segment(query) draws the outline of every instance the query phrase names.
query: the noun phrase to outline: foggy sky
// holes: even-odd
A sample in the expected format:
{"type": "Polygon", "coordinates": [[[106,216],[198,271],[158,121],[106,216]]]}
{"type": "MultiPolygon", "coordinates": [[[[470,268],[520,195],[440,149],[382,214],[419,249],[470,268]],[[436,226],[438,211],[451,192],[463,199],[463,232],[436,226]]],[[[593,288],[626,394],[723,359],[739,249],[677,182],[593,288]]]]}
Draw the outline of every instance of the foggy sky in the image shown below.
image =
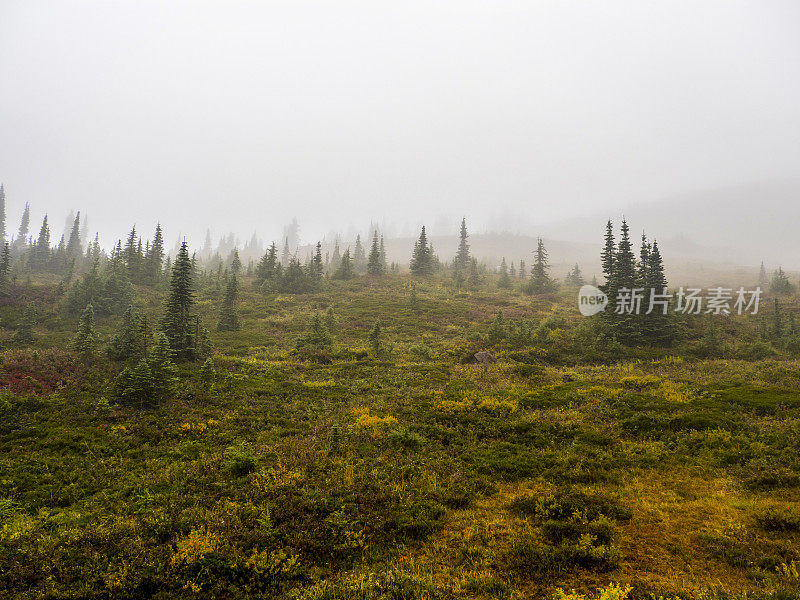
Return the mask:
{"type": "Polygon", "coordinates": [[[365,227],[371,220],[405,226],[425,222],[443,227],[465,213],[476,229],[509,227],[535,232],[536,224],[687,192],[797,176],[800,159],[800,3],[793,0],[526,2],[415,1],[223,2],[0,0],[0,180],[6,184],[10,231],[15,232],[23,203],[31,202],[34,232],[46,210],[56,231],[71,208],[88,213],[90,231],[100,230],[106,246],[136,223],[148,236],[157,219],[165,225],[169,244],[182,232],[197,246],[209,226],[216,237],[232,229],[245,240],[255,229],[266,241],[277,237],[291,216],[298,216],[303,241],[317,239],[333,228],[365,227]]]}

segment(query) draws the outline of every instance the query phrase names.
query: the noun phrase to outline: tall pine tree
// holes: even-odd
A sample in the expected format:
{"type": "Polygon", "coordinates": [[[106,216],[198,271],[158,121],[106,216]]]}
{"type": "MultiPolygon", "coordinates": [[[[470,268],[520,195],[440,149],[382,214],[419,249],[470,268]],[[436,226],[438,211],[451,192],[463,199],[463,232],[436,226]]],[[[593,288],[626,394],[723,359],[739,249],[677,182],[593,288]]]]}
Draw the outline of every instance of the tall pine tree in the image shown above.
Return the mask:
{"type": "Polygon", "coordinates": [[[190,360],[197,357],[197,344],[194,320],[191,312],[195,302],[192,262],[190,258],[186,241],[184,240],[175,259],[170,284],[170,290],[161,324],[161,328],[177,358],[183,360],[190,360]]]}
{"type": "Polygon", "coordinates": [[[414,246],[410,265],[410,269],[413,274],[423,276],[431,275],[434,271],[435,266],[432,248],[428,241],[425,226],[422,226],[420,235],[414,246]]]}

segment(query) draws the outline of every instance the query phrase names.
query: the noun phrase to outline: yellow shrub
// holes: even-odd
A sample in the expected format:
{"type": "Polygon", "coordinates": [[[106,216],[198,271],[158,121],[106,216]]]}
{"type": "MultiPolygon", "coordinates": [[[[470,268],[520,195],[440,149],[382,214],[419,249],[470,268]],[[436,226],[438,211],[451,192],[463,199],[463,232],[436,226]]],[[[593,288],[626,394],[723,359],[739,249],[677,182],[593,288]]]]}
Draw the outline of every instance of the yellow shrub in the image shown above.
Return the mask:
{"type": "MultiPolygon", "coordinates": [[[[633,588],[629,585],[621,586],[610,583],[606,588],[598,588],[599,595],[597,600],[625,600],[629,595],[633,588]]],[[[555,600],[588,600],[588,597],[574,591],[568,593],[561,589],[556,591],[555,600]]]]}
{"type": "Polygon", "coordinates": [[[177,548],[174,553],[172,559],[172,564],[185,564],[190,565],[198,563],[207,555],[215,551],[219,544],[218,540],[214,534],[205,528],[191,530],[190,534],[177,542],[177,548]]]}
{"type": "Polygon", "coordinates": [[[375,415],[370,415],[368,406],[361,408],[355,408],[351,411],[356,417],[356,421],[354,425],[355,429],[360,430],[369,430],[372,437],[375,438],[381,437],[389,427],[397,425],[398,421],[394,416],[388,415],[384,417],[380,417],[375,415]]]}
{"type": "Polygon", "coordinates": [[[689,402],[692,398],[691,393],[686,385],[684,384],[667,381],[663,381],[661,384],[660,390],[665,400],[676,403],[684,403],[689,402]]]}
{"type": "Polygon", "coordinates": [[[516,400],[508,399],[500,399],[493,397],[488,397],[480,400],[477,404],[478,408],[492,412],[515,412],[518,408],[518,403],[516,400]]]}

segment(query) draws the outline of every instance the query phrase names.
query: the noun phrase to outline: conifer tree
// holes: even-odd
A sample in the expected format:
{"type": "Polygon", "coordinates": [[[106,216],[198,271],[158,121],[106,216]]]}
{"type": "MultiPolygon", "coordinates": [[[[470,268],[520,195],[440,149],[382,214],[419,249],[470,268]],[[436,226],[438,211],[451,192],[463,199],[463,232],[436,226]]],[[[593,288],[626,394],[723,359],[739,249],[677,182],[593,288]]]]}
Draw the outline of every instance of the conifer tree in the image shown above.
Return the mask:
{"type": "Polygon", "coordinates": [[[281,256],[281,263],[282,267],[286,268],[288,266],[290,258],[290,253],[288,237],[285,237],[284,244],[281,256]]]}
{"type": "Polygon", "coordinates": [[[338,269],[341,258],[340,248],[339,244],[338,235],[335,241],[334,250],[331,259],[329,267],[333,271],[338,269]]]}
{"type": "Polygon", "coordinates": [[[369,255],[367,269],[368,274],[376,276],[384,275],[386,272],[385,258],[382,253],[377,230],[375,230],[371,248],[369,255]]]}
{"type": "Polygon", "coordinates": [[[482,281],[482,273],[477,259],[473,257],[469,259],[468,274],[468,280],[469,286],[473,289],[477,289],[481,285],[482,281]]]}
{"type": "Polygon", "coordinates": [[[762,260],[760,267],[758,282],[759,285],[762,289],[766,289],[767,283],[768,283],[767,272],[765,268],[764,262],[762,260]]]}
{"type": "Polygon", "coordinates": [[[8,293],[8,287],[10,280],[11,259],[10,248],[10,244],[6,241],[3,245],[2,253],[0,256],[0,294],[5,295],[8,293]]]}
{"type": "Polygon", "coordinates": [[[379,320],[378,322],[377,320],[373,327],[369,333],[369,340],[370,346],[373,352],[376,356],[380,356],[382,353],[382,331],[379,320]]]}
{"type": "Polygon", "coordinates": [[[533,294],[540,294],[555,292],[556,286],[549,274],[549,264],[548,255],[543,243],[542,238],[537,238],[537,247],[534,253],[534,263],[531,272],[531,276],[526,288],[526,293],[533,294]]]}
{"type": "Polygon", "coordinates": [[[231,270],[236,276],[240,273],[242,265],[238,252],[238,248],[234,248],[232,252],[231,266],[231,270]]]}
{"type": "Polygon", "coordinates": [[[642,287],[646,287],[648,282],[648,277],[650,265],[650,258],[651,246],[643,232],[641,240],[640,255],[637,271],[638,282],[642,287]]]}
{"type": "Polygon", "coordinates": [[[86,307],[80,319],[76,336],[73,341],[72,346],[75,351],[82,355],[87,357],[93,355],[96,348],[97,341],[94,326],[94,313],[92,304],[90,302],[86,307]]]}
{"type": "Polygon", "coordinates": [[[626,221],[623,219],[621,227],[621,235],[616,252],[613,256],[613,268],[611,278],[611,285],[608,290],[604,290],[608,294],[609,304],[606,310],[607,311],[616,309],[616,302],[618,291],[622,288],[632,289],[637,287],[637,273],[636,264],[629,235],[629,228],[626,221]]]}
{"type": "Polygon", "coordinates": [[[38,312],[34,303],[31,302],[27,304],[17,328],[16,332],[13,338],[14,342],[20,344],[25,345],[32,344],[35,340],[34,328],[38,321],[38,312]]]}
{"type": "Polygon", "coordinates": [[[527,278],[526,264],[524,260],[520,260],[520,264],[518,273],[518,277],[523,280],[527,278]]]}
{"type": "Polygon", "coordinates": [[[159,222],[156,228],[153,240],[149,248],[146,258],[148,280],[151,285],[156,285],[161,281],[163,272],[164,248],[163,233],[159,222]]]}
{"type": "Polygon", "coordinates": [[[333,345],[333,339],[323,321],[319,313],[315,313],[312,318],[308,332],[303,336],[297,340],[296,347],[299,350],[309,349],[314,350],[331,350],[333,345]]]}
{"type": "Polygon", "coordinates": [[[585,284],[585,280],[580,269],[579,265],[576,263],[571,271],[567,275],[565,279],[565,283],[570,286],[575,287],[580,287],[585,284]]]}
{"type": "Polygon", "coordinates": [[[777,294],[791,294],[793,286],[788,277],[780,265],[777,270],[773,274],[769,287],[770,291],[777,294]]]}
{"type": "Polygon", "coordinates": [[[605,277],[605,284],[601,288],[610,298],[610,291],[614,286],[613,282],[616,250],[616,245],[614,237],[612,221],[609,219],[606,225],[605,244],[601,256],[601,260],[602,270],[605,277]]]}
{"type": "Polygon", "coordinates": [[[238,282],[236,273],[234,272],[227,282],[226,289],[220,312],[220,316],[218,324],[218,330],[223,331],[234,331],[238,330],[240,326],[236,308],[236,304],[238,293],[238,282]]]}
{"type": "Polygon", "coordinates": [[[337,268],[333,275],[333,279],[346,280],[351,279],[354,275],[352,262],[349,249],[348,247],[342,255],[337,268]]]}
{"type": "Polygon", "coordinates": [[[186,241],[184,240],[175,259],[170,284],[170,290],[161,327],[176,357],[181,360],[196,358],[197,348],[193,320],[191,313],[195,301],[194,292],[194,284],[192,274],[192,263],[190,258],[186,241]]]}
{"type": "Polygon", "coordinates": [[[382,234],[380,237],[379,250],[381,265],[382,263],[384,273],[388,273],[388,267],[387,258],[384,241],[384,237],[382,234]]]}
{"type": "Polygon", "coordinates": [[[425,226],[423,226],[419,237],[414,246],[410,267],[411,272],[416,275],[425,276],[431,275],[434,270],[434,262],[432,249],[428,242],[425,226]]]}
{"type": "Polygon", "coordinates": [[[168,339],[164,333],[161,332],[157,334],[155,344],[149,354],[147,359],[148,365],[152,374],[154,389],[154,396],[158,402],[172,394],[177,381],[177,368],[173,361],[173,353],[168,343],[168,339]]]}
{"type": "Polygon", "coordinates": [[[6,199],[4,187],[2,183],[0,183],[0,244],[5,244],[7,235],[6,224],[6,199]]]}
{"type": "Polygon", "coordinates": [[[141,319],[138,312],[134,306],[130,305],[126,310],[122,318],[122,323],[109,344],[107,351],[110,358],[117,361],[128,360],[134,358],[139,359],[143,358],[147,351],[142,352],[140,333],[140,329],[141,319]]]}
{"type": "Polygon", "coordinates": [[[80,212],[79,210],[75,217],[70,234],[66,249],[68,259],[72,259],[79,261],[83,255],[80,230],[80,212]]]}
{"type": "Polygon", "coordinates": [[[268,280],[272,280],[275,278],[276,268],[278,264],[277,249],[275,242],[272,243],[259,262],[256,268],[255,277],[256,285],[260,285],[268,280]]]}
{"type": "MultiPolygon", "coordinates": [[[[20,224],[16,238],[14,242],[15,246],[22,248],[26,246],[29,231],[30,219],[30,208],[29,203],[26,203],[21,219],[20,224]]],[[[48,235],[48,250],[49,248],[49,233],[48,235]]],[[[45,217],[45,223],[46,221],[46,215],[45,217]]]]}
{"type": "Polygon", "coordinates": [[[356,239],[353,256],[352,257],[354,269],[361,272],[365,268],[366,264],[366,253],[363,244],[362,245],[360,234],[358,234],[356,239]]]}
{"type": "Polygon", "coordinates": [[[127,368],[120,373],[115,382],[115,395],[121,402],[131,405],[138,405],[142,408],[160,403],[174,393],[177,382],[177,369],[173,361],[173,354],[169,346],[168,339],[164,333],[159,333],[155,345],[146,358],[142,358],[133,369],[127,368]]]}
{"type": "Polygon", "coordinates": [[[500,268],[500,272],[498,282],[498,287],[505,289],[509,288],[511,285],[508,269],[505,257],[503,257],[501,263],[500,268]]]}
{"type": "Polygon", "coordinates": [[[515,265],[513,260],[512,262],[509,270],[509,274],[510,278],[514,279],[517,275],[515,265]]]}
{"type": "Polygon", "coordinates": [[[457,270],[464,270],[470,265],[470,247],[468,241],[468,235],[465,218],[462,218],[459,237],[459,244],[454,261],[454,268],[457,270]]]}
{"type": "Polygon", "coordinates": [[[503,340],[507,335],[504,317],[502,310],[499,310],[494,320],[493,321],[488,333],[488,339],[490,343],[495,344],[503,340]]]}
{"type": "Polygon", "coordinates": [[[137,243],[137,235],[135,225],[129,233],[123,252],[123,255],[129,278],[133,281],[137,281],[139,273],[139,246],[137,243]]]}
{"type": "Polygon", "coordinates": [[[322,245],[319,240],[316,245],[314,254],[309,264],[309,272],[313,285],[317,286],[322,279],[324,272],[324,266],[322,256],[322,245]]]}

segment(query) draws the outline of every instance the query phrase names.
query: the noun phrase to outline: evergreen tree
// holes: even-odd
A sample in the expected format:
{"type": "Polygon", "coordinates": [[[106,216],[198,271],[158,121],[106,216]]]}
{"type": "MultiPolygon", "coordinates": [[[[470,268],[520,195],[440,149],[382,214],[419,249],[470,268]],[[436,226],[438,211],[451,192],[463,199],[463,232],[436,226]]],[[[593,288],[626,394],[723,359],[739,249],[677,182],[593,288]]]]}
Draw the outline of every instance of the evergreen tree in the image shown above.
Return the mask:
{"type": "Polygon", "coordinates": [[[419,237],[414,246],[410,267],[411,272],[416,275],[425,276],[431,275],[434,271],[434,260],[432,247],[429,245],[426,233],[425,226],[423,226],[419,237]]]}
{"type": "Polygon", "coordinates": [[[139,271],[139,262],[140,254],[139,250],[140,246],[137,242],[137,235],[135,225],[129,234],[123,251],[123,255],[129,278],[133,281],[138,281],[139,271]]]}
{"type": "Polygon", "coordinates": [[[290,258],[290,251],[289,246],[288,237],[285,237],[284,245],[281,256],[281,264],[284,268],[288,266],[290,258]]]}
{"type": "Polygon", "coordinates": [[[482,282],[482,273],[477,259],[473,257],[474,258],[470,258],[468,270],[469,270],[468,279],[469,286],[473,289],[478,289],[482,282]]]}
{"type": "Polygon", "coordinates": [[[518,277],[523,280],[527,278],[526,264],[524,260],[520,260],[520,264],[518,273],[518,277]]]}
{"type": "Polygon", "coordinates": [[[363,244],[362,245],[360,234],[358,234],[356,239],[353,257],[353,265],[356,270],[362,272],[366,265],[366,253],[363,244]]]}
{"type": "Polygon", "coordinates": [[[636,264],[629,235],[629,228],[626,221],[623,219],[621,227],[621,235],[616,252],[613,256],[613,268],[610,281],[610,285],[607,284],[608,289],[604,290],[608,296],[609,302],[606,312],[616,310],[616,300],[620,289],[625,288],[632,289],[637,287],[637,273],[636,264]]]}
{"type": "Polygon", "coordinates": [[[278,264],[276,244],[273,241],[269,248],[265,253],[256,268],[255,277],[256,285],[261,285],[266,281],[275,279],[276,269],[278,264]]]}
{"type": "Polygon", "coordinates": [[[149,354],[147,360],[153,379],[153,396],[157,402],[162,400],[172,394],[177,383],[177,368],[173,361],[173,353],[168,343],[168,339],[164,333],[161,332],[157,334],[155,344],[149,354]]]}
{"type": "Polygon", "coordinates": [[[79,210],[75,217],[72,227],[68,242],[66,247],[66,251],[68,259],[73,259],[79,261],[83,255],[80,230],[80,212],[79,210]]]}
{"type": "Polygon", "coordinates": [[[5,295],[8,293],[8,287],[10,280],[10,271],[11,263],[10,246],[8,242],[4,242],[3,245],[2,255],[0,255],[0,294],[5,295]]]}
{"type": "Polygon", "coordinates": [[[369,340],[370,346],[373,352],[376,356],[380,356],[382,353],[382,332],[380,322],[377,320],[373,327],[369,333],[369,340]]]}
{"type": "MultiPolygon", "coordinates": [[[[30,219],[30,208],[29,203],[26,203],[21,219],[20,224],[16,238],[14,242],[15,246],[22,248],[26,246],[29,231],[30,219]]],[[[48,235],[48,250],[49,248],[49,233],[48,235]]],[[[45,217],[45,223],[46,221],[46,215],[45,217]]]]}
{"type": "Polygon", "coordinates": [[[107,351],[110,358],[117,361],[128,360],[133,358],[140,359],[145,356],[146,350],[142,352],[140,333],[141,318],[138,312],[134,306],[130,305],[126,310],[122,318],[122,323],[109,344],[107,351]]]}
{"type": "Polygon", "coordinates": [[[500,310],[493,321],[488,333],[488,339],[490,343],[495,344],[505,339],[507,334],[506,330],[506,326],[502,310],[500,310]]]}
{"type": "Polygon", "coordinates": [[[7,235],[6,224],[6,200],[4,187],[2,183],[0,183],[0,244],[5,244],[7,235]]]}
{"type": "Polygon", "coordinates": [[[185,239],[175,259],[170,284],[170,290],[161,327],[170,346],[178,359],[194,359],[197,354],[197,347],[191,311],[195,302],[192,272],[192,265],[185,239]]]}
{"type": "Polygon", "coordinates": [[[498,281],[498,287],[505,289],[511,287],[511,283],[506,262],[505,257],[503,257],[501,262],[500,269],[500,273],[498,281]]]}
{"type": "Polygon", "coordinates": [[[312,318],[308,332],[303,336],[297,340],[296,346],[297,350],[304,350],[308,349],[317,351],[324,350],[331,351],[333,344],[333,339],[319,314],[316,312],[312,318]]]}
{"type": "Polygon", "coordinates": [[[341,259],[339,243],[338,236],[335,241],[334,250],[331,259],[329,267],[330,271],[335,271],[338,269],[341,259]]]}
{"type": "Polygon", "coordinates": [[[318,241],[315,247],[315,252],[309,264],[309,274],[314,285],[319,285],[324,273],[324,266],[322,256],[322,244],[318,241]]]}
{"type": "Polygon", "coordinates": [[[80,279],[76,280],[69,291],[65,302],[67,310],[70,314],[75,315],[79,314],[87,305],[98,306],[98,311],[106,314],[109,312],[107,307],[105,295],[106,289],[99,270],[99,261],[95,261],[87,272],[82,275],[80,279]]]}
{"type": "Polygon", "coordinates": [[[762,260],[760,267],[758,282],[759,286],[763,289],[767,289],[766,288],[768,281],[767,274],[764,263],[762,260]]]}
{"type": "Polygon", "coordinates": [[[173,361],[167,337],[164,333],[159,333],[154,348],[146,358],[142,358],[133,369],[127,368],[120,373],[115,382],[115,395],[120,402],[131,405],[137,405],[141,408],[158,404],[173,394],[177,381],[177,369],[173,361]]]}
{"type": "Polygon", "coordinates": [[[72,344],[73,349],[80,354],[88,357],[95,353],[97,340],[94,325],[94,312],[91,302],[86,307],[80,319],[76,336],[72,344]]]}
{"type": "Polygon", "coordinates": [[[459,237],[459,244],[454,261],[454,268],[458,271],[462,271],[468,268],[470,261],[470,247],[468,241],[468,235],[465,218],[462,218],[459,237]]]}
{"type": "Polygon", "coordinates": [[[643,232],[641,240],[640,256],[637,268],[637,276],[638,282],[641,287],[645,287],[647,284],[648,275],[650,263],[650,257],[651,246],[643,232]]]}
{"type": "Polygon", "coordinates": [[[386,274],[387,270],[385,260],[385,256],[381,249],[377,230],[375,230],[371,248],[369,255],[367,269],[368,274],[378,276],[386,274]]]}
{"type": "Polygon", "coordinates": [[[238,293],[238,281],[235,271],[228,280],[222,306],[220,312],[220,316],[218,324],[218,330],[225,331],[234,331],[238,330],[240,326],[236,308],[236,304],[238,293]]]}
{"type": "Polygon", "coordinates": [[[35,270],[46,270],[50,265],[50,227],[47,223],[47,214],[42,221],[42,226],[39,230],[39,235],[34,246],[31,250],[31,267],[35,270]]]}
{"type": "Polygon", "coordinates": [[[13,340],[16,343],[24,345],[32,344],[35,340],[34,328],[38,321],[38,313],[35,304],[31,302],[26,305],[21,319],[17,327],[13,340]]]}
{"type": "Polygon", "coordinates": [[[769,288],[771,292],[778,294],[789,294],[792,292],[793,286],[785,272],[780,265],[777,270],[773,274],[769,288]]]}
{"type": "Polygon", "coordinates": [[[515,265],[513,260],[512,262],[509,270],[509,274],[510,278],[514,279],[517,275],[515,265]]]}
{"type": "Polygon", "coordinates": [[[337,268],[333,275],[333,279],[346,280],[351,279],[354,275],[352,262],[349,249],[348,247],[342,255],[337,268]]]}
{"type": "Polygon", "coordinates": [[[537,248],[534,253],[534,264],[531,270],[531,276],[525,291],[530,294],[541,294],[555,292],[556,286],[549,274],[549,263],[547,251],[544,246],[542,238],[537,238],[537,248]]]}
{"type": "Polygon", "coordinates": [[[311,291],[315,287],[316,282],[312,280],[307,271],[296,257],[292,257],[287,267],[282,273],[278,286],[281,291],[292,293],[303,293],[311,291]]]}
{"type": "Polygon", "coordinates": [[[600,288],[610,297],[610,292],[614,285],[613,281],[615,264],[616,246],[613,230],[613,226],[610,218],[606,225],[605,244],[601,256],[601,260],[602,270],[605,277],[605,284],[600,288]]]}
{"type": "Polygon", "coordinates": [[[159,222],[156,228],[153,241],[149,246],[148,252],[146,257],[147,273],[147,277],[148,281],[151,285],[155,285],[161,282],[163,273],[164,247],[163,235],[161,227],[159,222]]]}
{"type": "Polygon", "coordinates": [[[382,235],[380,236],[379,251],[380,257],[380,261],[383,266],[384,273],[388,272],[386,249],[385,251],[384,236],[382,235]]]}
{"type": "Polygon", "coordinates": [[[565,279],[565,283],[569,286],[576,287],[580,287],[585,284],[585,280],[580,269],[579,265],[576,263],[571,271],[567,275],[565,279]]]}
{"type": "Polygon", "coordinates": [[[240,273],[242,265],[238,252],[238,248],[234,248],[232,252],[231,267],[232,272],[236,275],[240,273]]]}

